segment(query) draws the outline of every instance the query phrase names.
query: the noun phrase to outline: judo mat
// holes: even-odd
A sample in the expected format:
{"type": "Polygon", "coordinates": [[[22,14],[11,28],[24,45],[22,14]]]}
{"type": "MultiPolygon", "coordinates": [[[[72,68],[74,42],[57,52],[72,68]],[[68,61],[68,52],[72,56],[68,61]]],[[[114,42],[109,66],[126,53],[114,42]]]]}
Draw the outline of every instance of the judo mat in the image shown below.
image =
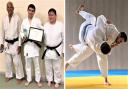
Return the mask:
{"type": "Polygon", "coordinates": [[[113,85],[109,86],[104,85],[104,78],[100,75],[100,71],[98,70],[82,70],[80,71],[67,71],[65,76],[66,76],[65,82],[66,88],[67,89],[128,89],[128,70],[111,70],[108,72],[108,76],[109,82],[113,85]]]}

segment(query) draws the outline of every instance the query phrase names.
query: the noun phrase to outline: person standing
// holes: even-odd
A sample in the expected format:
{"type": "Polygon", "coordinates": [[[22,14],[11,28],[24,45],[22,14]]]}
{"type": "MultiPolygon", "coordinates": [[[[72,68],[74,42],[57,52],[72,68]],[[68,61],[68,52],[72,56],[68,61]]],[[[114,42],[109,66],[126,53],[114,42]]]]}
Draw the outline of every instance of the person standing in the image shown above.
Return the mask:
{"type": "Polygon", "coordinates": [[[32,79],[31,68],[31,62],[33,61],[35,69],[35,81],[36,81],[38,86],[41,87],[42,85],[40,81],[41,81],[41,74],[39,62],[39,50],[40,48],[35,42],[31,41],[28,40],[28,36],[30,28],[30,27],[39,28],[41,29],[42,28],[40,18],[39,20],[36,16],[35,18],[34,16],[36,9],[34,4],[29,4],[28,7],[27,11],[28,13],[28,17],[24,19],[21,25],[21,29],[20,36],[21,34],[22,43],[24,46],[24,50],[25,62],[25,66],[27,78],[27,83],[26,81],[25,86],[27,86],[31,83],[32,79]]]}
{"type": "Polygon", "coordinates": [[[8,81],[13,78],[13,64],[11,63],[14,63],[14,67],[16,72],[16,80],[17,78],[18,82],[22,82],[21,81],[24,77],[24,73],[22,64],[20,52],[21,48],[21,40],[19,38],[20,24],[21,26],[20,21],[20,19],[18,15],[14,13],[14,8],[13,3],[9,1],[7,4],[7,9],[8,15],[3,18],[2,28],[1,45],[1,49],[4,49],[5,51],[6,67],[5,78],[6,76],[6,81],[8,81]]]}
{"type": "Polygon", "coordinates": [[[63,38],[64,40],[63,34],[63,30],[64,30],[62,22],[58,21],[57,20],[57,14],[55,9],[54,8],[50,8],[52,9],[49,9],[48,14],[48,18],[49,22],[45,23],[44,28],[44,33],[45,39],[44,37],[45,47],[46,45],[45,50],[43,56],[43,57],[45,60],[46,76],[48,83],[49,88],[51,85],[51,83],[54,79],[55,84],[55,89],[58,89],[59,88],[59,84],[61,81],[61,61],[62,61],[61,57],[63,53],[63,38]],[[54,78],[53,77],[54,74],[54,78]]]}

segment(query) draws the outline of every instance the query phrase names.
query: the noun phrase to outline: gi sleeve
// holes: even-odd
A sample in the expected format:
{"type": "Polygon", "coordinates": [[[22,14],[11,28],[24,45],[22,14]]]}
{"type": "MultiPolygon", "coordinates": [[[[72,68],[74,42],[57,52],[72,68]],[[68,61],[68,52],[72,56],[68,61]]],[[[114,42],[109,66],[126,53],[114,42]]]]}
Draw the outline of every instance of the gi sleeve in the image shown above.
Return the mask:
{"type": "Polygon", "coordinates": [[[79,14],[81,16],[85,19],[92,18],[90,17],[95,17],[95,16],[91,14],[84,11],[80,11],[79,14]]]}
{"type": "Polygon", "coordinates": [[[18,16],[18,24],[17,22],[18,28],[18,32],[19,38],[18,36],[19,42],[19,46],[21,46],[21,35],[20,34],[21,22],[20,18],[18,16]]]}
{"type": "Polygon", "coordinates": [[[24,37],[23,26],[23,21],[20,28],[19,38],[22,39],[24,37]]]}
{"type": "Polygon", "coordinates": [[[2,21],[2,29],[0,33],[1,37],[0,35],[0,44],[3,44],[4,45],[5,34],[4,29],[4,18],[2,21]]]}
{"type": "Polygon", "coordinates": [[[101,15],[97,17],[96,26],[97,26],[102,29],[104,28],[107,20],[105,16],[103,15],[101,15]]]}
{"type": "Polygon", "coordinates": [[[104,41],[102,38],[97,36],[96,40],[95,41],[93,50],[98,54],[102,54],[100,47],[101,45],[104,41]]]}
{"type": "Polygon", "coordinates": [[[96,17],[93,15],[84,11],[80,11],[79,14],[81,16],[85,19],[87,20],[85,21],[89,24],[95,25],[96,21],[96,17]]]}
{"type": "Polygon", "coordinates": [[[43,29],[45,28],[43,26],[40,19],[38,19],[38,28],[43,29]]]}
{"type": "Polygon", "coordinates": [[[64,47],[64,39],[65,41],[64,37],[64,33],[65,35],[64,30],[64,24],[62,24],[61,31],[61,36],[63,41],[62,44],[62,48],[63,52],[62,52],[63,54],[65,50],[64,47]]]}

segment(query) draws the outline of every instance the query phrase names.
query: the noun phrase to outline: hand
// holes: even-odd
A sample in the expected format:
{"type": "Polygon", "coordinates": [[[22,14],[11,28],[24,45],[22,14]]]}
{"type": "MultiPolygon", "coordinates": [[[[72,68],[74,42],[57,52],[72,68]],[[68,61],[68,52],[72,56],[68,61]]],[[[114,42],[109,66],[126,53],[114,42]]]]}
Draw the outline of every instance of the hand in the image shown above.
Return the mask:
{"type": "Polygon", "coordinates": [[[0,46],[0,52],[2,53],[4,49],[4,45],[2,43],[0,46]]]}
{"type": "Polygon", "coordinates": [[[65,72],[69,66],[69,63],[66,63],[65,66],[65,72]]]}
{"type": "Polygon", "coordinates": [[[23,43],[29,39],[27,37],[23,37],[22,42],[23,43]]]}
{"type": "Polygon", "coordinates": [[[60,58],[63,59],[64,57],[64,53],[61,53],[60,58]]]}
{"type": "Polygon", "coordinates": [[[0,49],[4,49],[4,45],[2,44],[1,43],[0,49]]]}
{"type": "Polygon", "coordinates": [[[81,4],[80,7],[85,7],[85,5],[83,4],[81,4]]]}
{"type": "Polygon", "coordinates": [[[64,59],[64,53],[61,54],[64,59]]]}
{"type": "Polygon", "coordinates": [[[78,15],[79,14],[79,10],[76,10],[75,15],[78,15]]]}
{"type": "Polygon", "coordinates": [[[78,11],[84,11],[85,9],[85,5],[83,4],[81,4],[78,9],[80,10],[78,11]]]}
{"type": "Polygon", "coordinates": [[[108,20],[107,21],[106,23],[108,24],[112,24],[112,21],[108,20]]]}
{"type": "Polygon", "coordinates": [[[117,46],[119,45],[117,43],[113,43],[112,45],[111,43],[111,48],[115,48],[113,47],[117,46]]]}
{"type": "Polygon", "coordinates": [[[19,45],[17,49],[19,55],[21,52],[21,46],[20,47],[19,45]]]}

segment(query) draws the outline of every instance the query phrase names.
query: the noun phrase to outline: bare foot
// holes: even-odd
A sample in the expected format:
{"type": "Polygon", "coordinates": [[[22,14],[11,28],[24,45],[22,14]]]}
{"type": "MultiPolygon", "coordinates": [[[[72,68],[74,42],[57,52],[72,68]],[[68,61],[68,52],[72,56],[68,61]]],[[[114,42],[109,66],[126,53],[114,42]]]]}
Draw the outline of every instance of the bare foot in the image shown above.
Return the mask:
{"type": "Polygon", "coordinates": [[[23,80],[21,79],[17,79],[17,84],[21,84],[23,80]]]}
{"type": "Polygon", "coordinates": [[[28,82],[28,80],[25,84],[26,87],[30,85],[31,82],[28,82]]]}
{"type": "Polygon", "coordinates": [[[37,83],[37,84],[39,88],[42,87],[42,83],[40,82],[37,83]]]}
{"type": "Polygon", "coordinates": [[[51,85],[51,81],[47,81],[49,82],[47,84],[49,88],[51,85]]]}
{"type": "Polygon", "coordinates": [[[5,78],[6,83],[7,82],[11,80],[12,79],[14,78],[12,77],[10,78],[5,78]]]}
{"type": "Polygon", "coordinates": [[[111,85],[108,81],[104,83],[106,86],[110,86],[111,85]]]}
{"type": "Polygon", "coordinates": [[[84,11],[85,9],[85,5],[83,4],[81,4],[79,9],[80,11],[84,11]]]}
{"type": "Polygon", "coordinates": [[[85,9],[85,5],[83,4],[81,4],[78,8],[75,13],[76,15],[79,14],[80,11],[84,11],[85,9]]]}
{"type": "Polygon", "coordinates": [[[107,77],[105,77],[105,83],[104,84],[108,86],[112,85],[110,84],[107,77]]]}
{"type": "Polygon", "coordinates": [[[55,83],[54,87],[56,88],[54,89],[58,89],[59,88],[59,84],[57,83],[55,83]]]}

